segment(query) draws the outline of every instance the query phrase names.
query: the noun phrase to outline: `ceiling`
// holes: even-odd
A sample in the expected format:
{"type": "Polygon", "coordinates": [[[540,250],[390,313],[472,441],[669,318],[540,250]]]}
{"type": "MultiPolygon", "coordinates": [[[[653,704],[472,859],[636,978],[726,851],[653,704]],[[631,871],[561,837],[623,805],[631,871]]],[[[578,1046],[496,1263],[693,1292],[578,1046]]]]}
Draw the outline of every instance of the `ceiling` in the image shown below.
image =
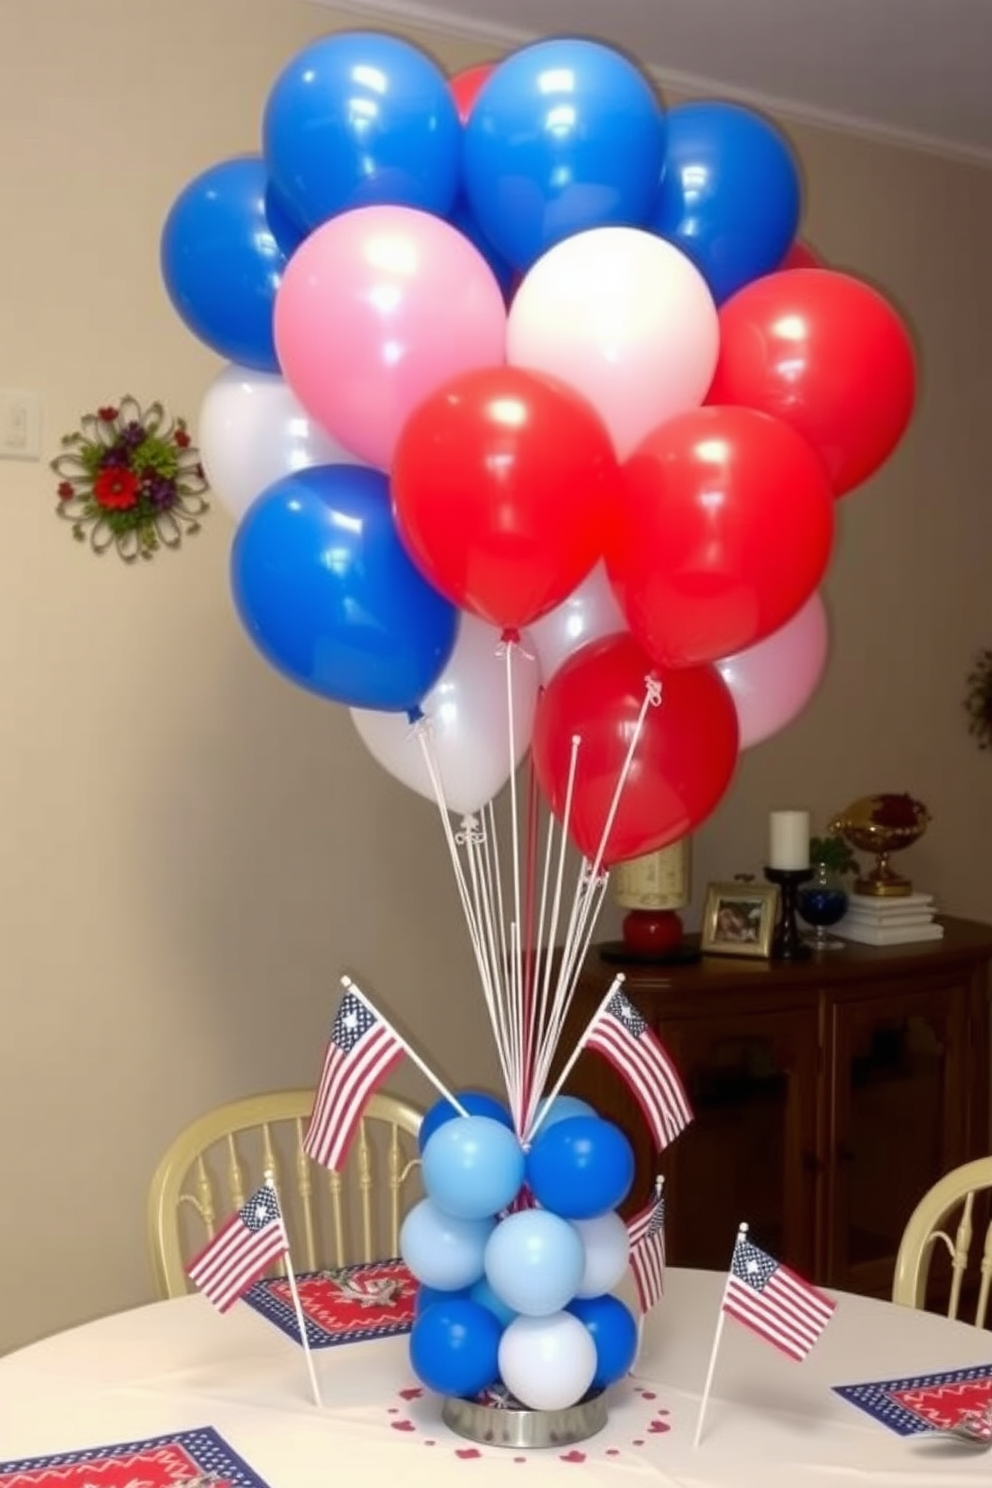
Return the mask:
{"type": "Polygon", "coordinates": [[[791,119],[855,130],[992,166],[992,0],[438,0],[323,0],[375,23],[438,30],[502,49],[545,35],[594,36],[630,51],[676,92],[702,93],[769,108],[791,119]]]}

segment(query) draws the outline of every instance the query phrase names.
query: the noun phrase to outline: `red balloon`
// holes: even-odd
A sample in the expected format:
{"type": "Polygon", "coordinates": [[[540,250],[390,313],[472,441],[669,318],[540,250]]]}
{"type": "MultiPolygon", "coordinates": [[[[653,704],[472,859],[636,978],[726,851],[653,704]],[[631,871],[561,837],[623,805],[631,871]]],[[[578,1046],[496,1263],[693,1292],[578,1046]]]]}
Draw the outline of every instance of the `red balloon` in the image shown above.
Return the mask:
{"type": "Polygon", "coordinates": [[[872,475],[895,448],[909,423],[915,399],[915,358],[907,330],[896,312],[877,290],[850,276],[826,269],[798,269],[754,281],[728,300],[720,311],[721,353],[707,401],[712,404],[742,404],[785,420],[817,449],[827,465],[837,495],[844,495],[872,475]]]}
{"type": "Polygon", "coordinates": [[[538,701],[531,752],[539,785],[557,819],[564,818],[574,737],[580,739],[567,832],[587,859],[596,859],[650,676],[661,684],[661,703],[648,708],[606,844],[603,863],[609,865],[665,847],[699,826],[712,812],[729,786],[738,756],[738,722],[733,698],[716,669],[710,666],[669,670],[655,666],[634,638],[623,632],[592,641],[573,654],[554,675],[538,701]]]}
{"type": "Polygon", "coordinates": [[[779,267],[779,272],[804,268],[817,268],[823,266],[823,261],[817,253],[806,243],[797,239],[792,245],[779,267]]]}
{"type": "Polygon", "coordinates": [[[460,374],[419,405],[406,423],[396,450],[391,479],[394,514],[400,535],[413,559],[442,594],[495,625],[515,630],[554,608],[574,590],[601,557],[607,511],[616,498],[620,475],[609,434],[592,405],[556,379],[520,368],[501,366],[460,374]]]}
{"type": "Polygon", "coordinates": [[[609,578],[631,630],[655,661],[672,666],[701,664],[734,654],[778,630],[799,610],[820,582],[830,558],[836,509],[826,471],[813,449],[785,423],[748,408],[703,407],[678,415],[652,432],[625,464],[621,497],[613,511],[606,555],[609,578]]]}
{"type": "Polygon", "coordinates": [[[448,86],[454,100],[462,123],[466,123],[479,92],[493,71],[496,64],[478,64],[461,71],[450,78],[448,86]]]}

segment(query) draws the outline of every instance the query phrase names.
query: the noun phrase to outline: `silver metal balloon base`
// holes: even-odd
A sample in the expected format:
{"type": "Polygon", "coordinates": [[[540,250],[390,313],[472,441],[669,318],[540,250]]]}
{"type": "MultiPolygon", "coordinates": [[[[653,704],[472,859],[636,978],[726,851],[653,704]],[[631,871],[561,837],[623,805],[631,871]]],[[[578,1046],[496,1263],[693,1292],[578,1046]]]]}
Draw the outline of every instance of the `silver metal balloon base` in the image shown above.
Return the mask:
{"type": "Polygon", "coordinates": [[[486,1404],[461,1398],[445,1397],[442,1412],[443,1422],[458,1435],[483,1445],[511,1448],[557,1448],[586,1440],[603,1429],[608,1421],[606,1391],[595,1391],[575,1405],[558,1411],[531,1410],[515,1404],[486,1404]]]}

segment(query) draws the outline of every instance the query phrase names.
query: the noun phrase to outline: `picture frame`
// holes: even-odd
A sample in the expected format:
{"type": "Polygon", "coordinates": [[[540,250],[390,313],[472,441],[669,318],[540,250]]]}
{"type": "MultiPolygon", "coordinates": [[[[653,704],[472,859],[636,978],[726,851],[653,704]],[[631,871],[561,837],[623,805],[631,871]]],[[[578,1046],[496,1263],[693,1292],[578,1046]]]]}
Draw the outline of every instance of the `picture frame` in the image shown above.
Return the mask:
{"type": "Polygon", "coordinates": [[[704,954],[769,959],[779,906],[779,891],[778,886],[735,881],[708,884],[703,915],[700,948],[704,954]]]}

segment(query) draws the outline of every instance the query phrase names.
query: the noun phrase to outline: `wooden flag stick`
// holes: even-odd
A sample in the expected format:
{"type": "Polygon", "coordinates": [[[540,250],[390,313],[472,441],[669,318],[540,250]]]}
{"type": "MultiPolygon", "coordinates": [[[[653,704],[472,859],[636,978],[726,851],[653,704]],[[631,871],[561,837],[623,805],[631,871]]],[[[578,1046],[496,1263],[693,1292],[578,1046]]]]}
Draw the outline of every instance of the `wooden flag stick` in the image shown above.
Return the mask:
{"type": "MultiPolygon", "coordinates": [[[[415,1051],[407,1040],[390,1024],[391,1028],[403,1047],[408,1057],[427,1079],[462,1117],[469,1114],[457,1099],[415,1051]]],[[[382,1016],[350,976],[344,975],[340,980],[345,990],[350,991],[370,1008],[378,1018],[382,1016]]]]}
{"type": "MultiPolygon", "coordinates": [[[[711,1391],[720,1344],[726,1316],[724,1305],[730,1280],[730,1272],[728,1271],[721,1302],[715,1334],[708,1366],[693,1443],[693,1448],[698,1447],[701,1438],[705,1413],[711,1391]]],[[[735,1247],[747,1235],[748,1225],[744,1223],[740,1225],[735,1247]]]]}
{"type": "MultiPolygon", "coordinates": [[[[323,1402],[319,1388],[308,1338],[306,1331],[305,1322],[295,1276],[295,1271],[287,1234],[285,1256],[286,1276],[290,1290],[313,1397],[314,1403],[318,1409],[323,1409],[323,1402]]],[[[280,1219],[285,1233],[285,1222],[275,1185],[274,1174],[269,1170],[265,1175],[265,1184],[272,1190],[279,1208],[280,1219]]]]}
{"type": "Polygon", "coordinates": [[[617,973],[566,1063],[558,1079],[543,1104],[541,1111],[525,1136],[526,1143],[531,1143],[538,1129],[541,1125],[553,1101],[559,1094],[582,1052],[590,1031],[612,997],[619,989],[625,980],[624,973],[617,973]]]}

